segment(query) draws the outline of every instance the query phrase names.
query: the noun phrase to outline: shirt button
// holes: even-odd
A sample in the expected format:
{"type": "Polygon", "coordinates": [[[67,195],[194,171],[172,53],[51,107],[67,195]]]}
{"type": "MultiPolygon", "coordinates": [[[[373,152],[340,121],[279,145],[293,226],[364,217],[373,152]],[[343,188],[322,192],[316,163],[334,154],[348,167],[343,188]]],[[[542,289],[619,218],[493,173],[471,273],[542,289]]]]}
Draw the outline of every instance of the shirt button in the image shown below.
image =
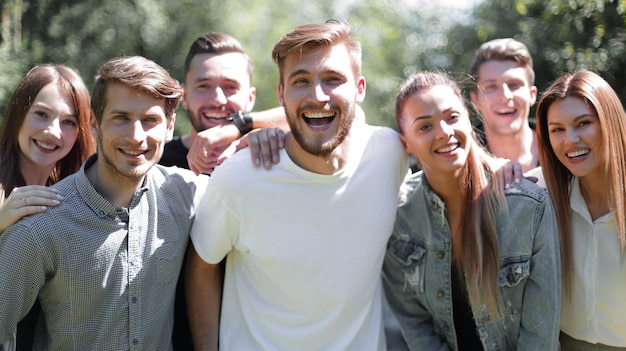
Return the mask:
{"type": "Polygon", "coordinates": [[[132,302],[134,305],[137,301],[137,297],[132,297],[132,302]]]}
{"type": "Polygon", "coordinates": [[[436,296],[440,299],[444,297],[444,292],[440,291],[438,291],[436,296]]]}
{"type": "Polygon", "coordinates": [[[443,331],[449,332],[450,331],[450,327],[448,325],[444,325],[443,329],[445,330],[443,331]]]}
{"type": "Polygon", "coordinates": [[[435,210],[439,207],[438,206],[436,202],[433,202],[431,206],[432,209],[435,210]]]}
{"type": "Polygon", "coordinates": [[[438,252],[436,256],[438,259],[443,259],[445,256],[446,255],[442,252],[438,252]]]}
{"type": "Polygon", "coordinates": [[[137,338],[133,338],[132,343],[133,341],[133,345],[138,345],[139,342],[137,338]]]}

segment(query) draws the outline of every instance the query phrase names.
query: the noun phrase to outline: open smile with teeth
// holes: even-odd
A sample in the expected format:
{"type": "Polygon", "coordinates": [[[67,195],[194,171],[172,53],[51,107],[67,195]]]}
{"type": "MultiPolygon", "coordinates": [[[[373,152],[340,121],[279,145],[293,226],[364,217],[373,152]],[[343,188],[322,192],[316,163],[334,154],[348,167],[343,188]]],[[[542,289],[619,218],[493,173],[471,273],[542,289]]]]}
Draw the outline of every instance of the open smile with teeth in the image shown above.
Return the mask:
{"type": "Polygon", "coordinates": [[[46,143],[41,141],[35,140],[34,142],[40,147],[46,150],[53,150],[57,148],[58,148],[58,146],[54,144],[46,143]]]}
{"type": "Polygon", "coordinates": [[[459,142],[455,144],[449,145],[443,148],[441,148],[435,151],[436,153],[443,154],[451,152],[459,148],[460,146],[459,142]]]}
{"type": "Polygon", "coordinates": [[[588,149],[583,149],[568,153],[567,152],[567,157],[572,158],[573,158],[588,154],[591,151],[588,149]]]}
{"type": "Polygon", "coordinates": [[[123,153],[132,156],[137,156],[143,154],[147,152],[147,150],[128,150],[120,149],[123,153]]]}
{"type": "Polygon", "coordinates": [[[227,117],[228,115],[228,113],[218,114],[211,114],[203,112],[201,115],[205,118],[210,119],[223,119],[227,117]]]}
{"type": "Polygon", "coordinates": [[[517,109],[503,109],[501,110],[494,111],[499,115],[511,115],[515,114],[516,110],[517,109]]]}
{"type": "Polygon", "coordinates": [[[306,123],[310,126],[325,126],[331,123],[334,119],[336,115],[334,112],[307,112],[302,114],[305,119],[306,123]]]}

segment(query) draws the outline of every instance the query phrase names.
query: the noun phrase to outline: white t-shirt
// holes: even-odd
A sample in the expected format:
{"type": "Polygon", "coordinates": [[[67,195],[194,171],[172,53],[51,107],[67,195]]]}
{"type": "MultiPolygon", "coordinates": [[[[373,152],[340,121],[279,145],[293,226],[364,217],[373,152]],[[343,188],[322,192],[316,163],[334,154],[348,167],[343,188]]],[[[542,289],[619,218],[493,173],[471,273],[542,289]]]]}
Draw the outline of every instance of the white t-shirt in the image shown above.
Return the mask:
{"type": "Polygon", "coordinates": [[[193,227],[191,237],[198,255],[210,263],[217,263],[228,254],[220,326],[220,348],[227,350],[385,350],[385,341],[382,323],[380,274],[387,241],[392,231],[397,205],[397,192],[407,169],[406,157],[398,135],[389,128],[374,127],[355,123],[351,132],[359,136],[359,143],[352,140],[349,160],[344,169],[334,175],[324,175],[310,172],[295,165],[283,149],[280,162],[269,171],[254,167],[247,152],[238,153],[218,168],[213,174],[193,227]]]}
{"type": "Polygon", "coordinates": [[[574,275],[571,301],[564,294],[561,306],[561,331],[578,340],[618,347],[626,347],[626,257],[622,257],[613,211],[593,221],[580,191],[579,180],[576,176],[573,181],[570,198],[571,208],[571,224],[573,240],[574,275]]]}

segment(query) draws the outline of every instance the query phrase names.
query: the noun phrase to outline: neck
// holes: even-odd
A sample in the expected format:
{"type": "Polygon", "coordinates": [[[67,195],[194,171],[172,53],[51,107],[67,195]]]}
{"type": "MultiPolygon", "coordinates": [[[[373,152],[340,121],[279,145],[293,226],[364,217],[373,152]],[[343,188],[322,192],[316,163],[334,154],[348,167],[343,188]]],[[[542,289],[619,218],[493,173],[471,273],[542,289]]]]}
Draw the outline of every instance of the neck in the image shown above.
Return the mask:
{"type": "Polygon", "coordinates": [[[485,125],[485,137],[489,147],[489,151],[495,156],[499,158],[509,159],[509,160],[520,163],[523,172],[526,172],[537,167],[538,161],[538,156],[536,138],[534,131],[527,125],[516,133],[510,134],[503,134],[497,133],[491,130],[485,125]]]}
{"type": "Polygon", "coordinates": [[[300,167],[311,172],[330,175],[342,170],[348,162],[348,157],[350,152],[349,141],[350,135],[334,150],[328,156],[319,156],[313,155],[304,150],[301,146],[295,139],[292,134],[289,134],[285,142],[285,150],[292,161],[300,167]]]}
{"type": "Polygon", "coordinates": [[[425,167],[424,171],[429,185],[433,190],[446,204],[446,209],[449,205],[454,204],[461,203],[462,193],[458,172],[450,173],[428,171],[425,167]]]}
{"type": "Polygon", "coordinates": [[[48,181],[53,170],[54,170],[55,164],[44,166],[34,164],[29,162],[24,162],[21,157],[19,167],[23,177],[26,185],[48,185],[48,181]]]}
{"type": "Polygon", "coordinates": [[[579,182],[582,196],[585,201],[587,207],[593,221],[594,220],[610,212],[610,204],[609,187],[607,186],[609,183],[608,179],[600,179],[600,177],[584,176],[586,177],[579,178],[579,182]]]}
{"type": "Polygon", "coordinates": [[[114,166],[108,164],[102,156],[99,156],[95,163],[85,171],[90,182],[97,192],[114,205],[119,207],[128,208],[133,196],[143,183],[144,177],[136,178],[126,177],[121,175],[115,170],[110,169],[114,166]]]}

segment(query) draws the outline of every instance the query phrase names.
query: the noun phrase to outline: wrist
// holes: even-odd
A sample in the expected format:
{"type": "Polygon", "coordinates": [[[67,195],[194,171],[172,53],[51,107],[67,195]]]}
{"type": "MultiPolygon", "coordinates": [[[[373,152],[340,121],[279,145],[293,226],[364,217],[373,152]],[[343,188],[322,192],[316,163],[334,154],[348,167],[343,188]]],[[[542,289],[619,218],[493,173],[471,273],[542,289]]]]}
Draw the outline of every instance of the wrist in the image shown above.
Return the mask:
{"type": "Polygon", "coordinates": [[[227,120],[233,123],[237,127],[242,137],[253,129],[253,120],[250,112],[246,111],[238,111],[227,116],[227,120]]]}

